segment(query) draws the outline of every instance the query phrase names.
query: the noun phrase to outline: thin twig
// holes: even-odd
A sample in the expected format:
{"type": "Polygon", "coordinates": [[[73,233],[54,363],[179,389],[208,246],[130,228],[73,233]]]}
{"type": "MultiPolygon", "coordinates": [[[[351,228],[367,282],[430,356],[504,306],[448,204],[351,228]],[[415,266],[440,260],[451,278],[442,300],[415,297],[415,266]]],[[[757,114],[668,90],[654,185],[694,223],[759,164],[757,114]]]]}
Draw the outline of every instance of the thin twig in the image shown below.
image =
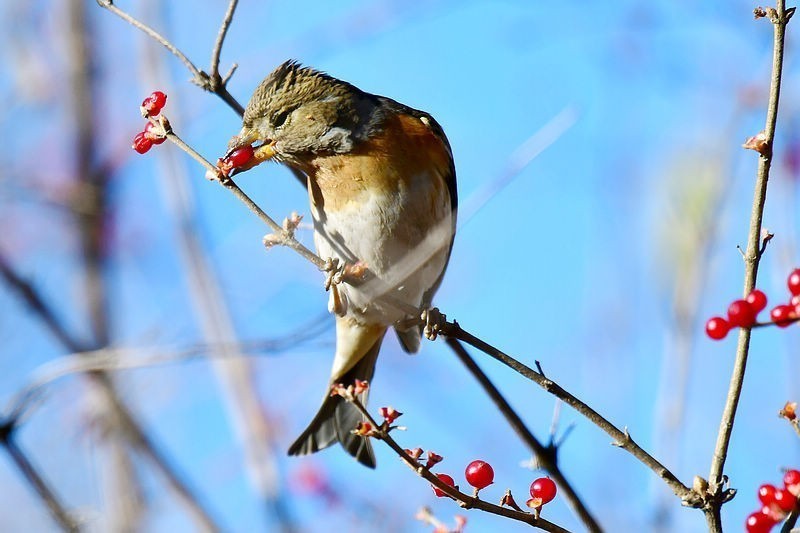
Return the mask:
{"type": "Polygon", "coordinates": [[[783,533],[791,533],[798,520],[798,516],[800,516],[800,512],[796,509],[791,512],[782,526],[780,532],[783,533]]]}
{"type": "Polygon", "coordinates": [[[113,13],[125,21],[143,32],[166,48],[172,54],[182,62],[192,74],[195,79],[203,79],[202,71],[195,66],[192,62],[185,54],[166,38],[149,26],[141,22],[126,12],[114,5],[113,0],[97,0],[97,3],[102,7],[113,13]]]}
{"type": "Polygon", "coordinates": [[[215,80],[219,80],[219,83],[224,83],[219,73],[220,56],[225,37],[232,21],[233,15],[238,3],[238,0],[230,0],[229,4],[220,27],[212,52],[209,72],[210,77],[215,80]]]}
{"type": "MultiPolygon", "coordinates": [[[[83,252],[89,319],[93,334],[90,347],[99,348],[107,346],[111,343],[111,327],[109,323],[109,296],[106,286],[107,248],[104,241],[110,209],[107,171],[96,164],[98,151],[94,115],[91,108],[95,68],[91,64],[95,58],[89,43],[90,29],[84,0],[72,0],[71,19],[71,83],[78,129],[75,177],[81,188],[76,198],[73,210],[78,223],[83,252]]],[[[220,530],[210,515],[193,494],[185,480],[150,436],[117,392],[112,376],[104,372],[89,372],[88,377],[99,390],[112,426],[131,442],[161,473],[201,529],[205,531],[220,530]]],[[[114,7],[109,0],[108,7],[114,7]]],[[[136,524],[128,524],[135,528],[136,524]]]]}
{"type": "MultiPolygon", "coordinates": [[[[192,75],[192,82],[207,91],[217,95],[231,107],[238,114],[242,116],[245,108],[227,91],[227,83],[232,72],[226,75],[225,79],[220,78],[218,71],[213,77],[199,68],[177,47],[170,41],[152,28],[116,6],[112,0],[96,0],[99,5],[108,10],[141,31],[163,46],[183,63],[192,75]]],[[[212,57],[212,66],[218,63],[223,40],[230,22],[228,15],[232,16],[236,2],[232,1],[229,6],[215,45],[216,60],[212,57]]]]}
{"type": "Polygon", "coordinates": [[[457,487],[453,487],[444,483],[427,468],[409,455],[390,435],[388,429],[379,429],[382,427],[366,409],[356,396],[344,398],[354,404],[374,429],[378,428],[373,437],[384,442],[419,476],[425,479],[450,497],[463,508],[468,509],[475,508],[493,514],[513,519],[550,532],[563,533],[569,533],[567,530],[532,513],[527,513],[493,504],[474,496],[463,493],[457,487]]]}
{"type": "Polygon", "coordinates": [[[557,463],[557,448],[543,445],[532,433],[496,387],[476,363],[458,340],[452,337],[447,337],[446,342],[463,364],[484,389],[520,438],[531,450],[535,456],[540,466],[552,476],[572,509],[590,532],[600,532],[602,529],[561,471],[557,463]]]}
{"type": "MultiPolygon", "coordinates": [[[[785,10],[785,0],[777,0],[774,16],[770,17],[774,30],[772,74],[764,135],[765,149],[761,151],[759,161],[749,229],[747,249],[745,255],[744,295],[748,294],[755,288],[761,255],[760,250],[762,222],[772,156],[780,93],[783,62],[785,28],[795,9],[785,10]]],[[[750,342],[751,330],[747,327],[740,330],[734,366],[709,474],[709,489],[712,496],[705,510],[709,531],[722,532],[721,507],[725,500],[723,487],[724,481],[723,472],[738,405],[743,385],[750,342]]]]}
{"type": "Polygon", "coordinates": [[[684,505],[692,507],[700,507],[703,503],[702,497],[677,479],[675,475],[656,459],[634,442],[627,430],[622,431],[593,409],[564,389],[558,384],[515,359],[464,330],[455,322],[447,322],[442,325],[441,332],[445,336],[458,339],[471,345],[497,360],[538,385],[551,394],[559,398],[609,435],[614,439],[613,444],[625,450],[630,453],[664,480],[667,484],[681,500],[684,505]]]}
{"type": "Polygon", "coordinates": [[[79,532],[80,528],[76,520],[71,516],[50,487],[23,451],[18,447],[13,434],[13,424],[4,423],[0,431],[0,442],[12,459],[14,463],[29,485],[34,488],[39,497],[45,504],[54,519],[65,532],[79,532]]]}
{"type": "Polygon", "coordinates": [[[208,174],[236,196],[245,206],[274,231],[276,235],[280,237],[279,241],[273,241],[273,244],[281,244],[294,250],[317,267],[324,270],[327,263],[297,240],[291,233],[287,231],[258,206],[230,177],[222,177],[218,169],[178,136],[170,129],[167,133],[167,138],[178,146],[207,169],[208,174]]]}

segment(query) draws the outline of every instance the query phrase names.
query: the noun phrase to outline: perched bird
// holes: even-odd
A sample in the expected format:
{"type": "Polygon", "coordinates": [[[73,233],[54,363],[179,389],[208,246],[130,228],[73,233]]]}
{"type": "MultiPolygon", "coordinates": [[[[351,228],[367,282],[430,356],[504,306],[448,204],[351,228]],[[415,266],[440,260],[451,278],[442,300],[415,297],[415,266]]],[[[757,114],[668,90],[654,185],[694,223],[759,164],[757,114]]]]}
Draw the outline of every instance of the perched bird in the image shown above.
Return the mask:
{"type": "MultiPolygon", "coordinates": [[[[332,287],[330,308],[336,315],[336,350],[329,384],[352,384],[355,379],[371,381],[383,337],[390,326],[394,328],[404,349],[411,354],[420,348],[420,312],[430,307],[447,265],[455,232],[457,197],[455,170],[450,145],[440,125],[429,115],[382,96],[367,93],[350,84],[290,60],[279,66],[257,87],[245,110],[242,131],[230,141],[228,153],[255,144],[254,157],[245,170],[267,160],[277,161],[306,176],[317,252],[321,258],[338,260],[340,264],[364,267],[369,275],[363,284],[339,284],[332,287]]],[[[327,394],[318,413],[289,450],[290,455],[310,454],[339,441],[346,451],[367,467],[375,467],[375,457],[368,439],[351,433],[363,417],[356,408],[341,397],[327,394]]]]}

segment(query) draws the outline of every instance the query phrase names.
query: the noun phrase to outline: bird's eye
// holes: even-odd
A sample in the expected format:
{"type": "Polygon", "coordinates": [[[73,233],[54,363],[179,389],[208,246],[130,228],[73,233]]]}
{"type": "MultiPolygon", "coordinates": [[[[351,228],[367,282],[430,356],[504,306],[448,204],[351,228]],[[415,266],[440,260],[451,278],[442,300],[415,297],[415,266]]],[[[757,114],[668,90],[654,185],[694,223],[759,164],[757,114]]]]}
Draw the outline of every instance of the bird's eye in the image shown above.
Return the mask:
{"type": "Polygon", "coordinates": [[[290,114],[294,110],[290,109],[287,109],[275,115],[272,119],[272,126],[275,128],[279,128],[283,125],[290,114]]]}

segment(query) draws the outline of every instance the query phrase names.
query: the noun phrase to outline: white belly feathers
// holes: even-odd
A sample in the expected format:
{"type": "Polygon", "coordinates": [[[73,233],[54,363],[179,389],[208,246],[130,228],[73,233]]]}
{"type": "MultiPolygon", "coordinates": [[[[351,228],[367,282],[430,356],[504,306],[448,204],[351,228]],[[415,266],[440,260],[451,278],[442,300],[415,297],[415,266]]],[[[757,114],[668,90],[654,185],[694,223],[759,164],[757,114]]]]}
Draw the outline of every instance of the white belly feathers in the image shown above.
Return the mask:
{"type": "Polygon", "coordinates": [[[391,304],[391,299],[397,299],[416,309],[421,306],[423,295],[438,279],[447,262],[452,234],[452,216],[450,199],[446,188],[435,185],[430,176],[424,175],[411,180],[411,189],[390,196],[364,191],[335,211],[327,207],[323,214],[312,204],[315,233],[314,238],[318,253],[322,259],[335,258],[352,265],[359,261],[377,278],[356,287],[346,284],[339,285],[339,295],[345,300],[347,316],[361,323],[389,325],[407,317],[408,313],[391,304]]]}

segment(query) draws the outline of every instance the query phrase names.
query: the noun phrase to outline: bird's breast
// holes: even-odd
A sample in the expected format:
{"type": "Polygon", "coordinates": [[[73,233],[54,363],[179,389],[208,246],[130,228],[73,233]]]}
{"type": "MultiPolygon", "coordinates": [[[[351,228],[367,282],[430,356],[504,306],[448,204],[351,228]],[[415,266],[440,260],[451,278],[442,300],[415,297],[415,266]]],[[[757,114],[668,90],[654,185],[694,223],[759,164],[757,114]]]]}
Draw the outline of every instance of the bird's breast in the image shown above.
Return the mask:
{"type": "Polygon", "coordinates": [[[322,258],[335,257],[352,264],[360,260],[377,277],[376,286],[355,288],[348,286],[343,288],[352,313],[365,321],[392,324],[406,314],[381,302],[381,296],[388,292],[414,307],[420,306],[423,293],[435,283],[446,265],[453,231],[453,216],[447,180],[452,179],[449,151],[420,123],[420,129],[406,122],[420,120],[411,116],[397,119],[378,135],[362,143],[351,153],[317,158],[308,170],[309,190],[317,250],[322,258]]]}

